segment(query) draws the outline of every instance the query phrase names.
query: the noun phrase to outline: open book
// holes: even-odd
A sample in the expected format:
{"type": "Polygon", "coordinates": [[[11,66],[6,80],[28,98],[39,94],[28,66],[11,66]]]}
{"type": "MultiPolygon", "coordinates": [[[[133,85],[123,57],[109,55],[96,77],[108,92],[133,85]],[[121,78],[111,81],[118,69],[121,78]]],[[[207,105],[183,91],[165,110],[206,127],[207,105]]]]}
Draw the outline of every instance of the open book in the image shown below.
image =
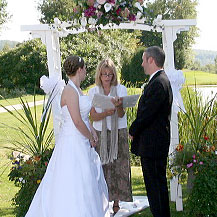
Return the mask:
{"type": "MultiPolygon", "coordinates": [[[[111,99],[115,97],[98,94],[95,94],[92,101],[92,106],[98,108],[104,109],[108,109],[115,108],[114,104],[112,103],[111,99]]],[[[123,98],[123,108],[130,107],[134,107],[137,102],[140,95],[130,95],[128,96],[120,97],[123,98]]]]}

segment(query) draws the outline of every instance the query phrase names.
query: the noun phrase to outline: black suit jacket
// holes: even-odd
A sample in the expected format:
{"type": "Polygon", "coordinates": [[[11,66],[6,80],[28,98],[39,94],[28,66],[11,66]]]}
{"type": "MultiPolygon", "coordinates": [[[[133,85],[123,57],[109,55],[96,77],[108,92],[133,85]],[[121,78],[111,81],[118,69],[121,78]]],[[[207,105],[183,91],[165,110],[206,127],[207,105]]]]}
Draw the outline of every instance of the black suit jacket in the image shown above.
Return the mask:
{"type": "Polygon", "coordinates": [[[148,158],[160,159],[168,156],[169,147],[170,143],[170,128],[171,108],[173,99],[171,86],[167,76],[163,70],[156,73],[145,88],[143,93],[139,101],[138,107],[137,116],[135,120],[132,124],[129,130],[130,135],[134,137],[131,145],[131,152],[137,155],[148,158]]]}

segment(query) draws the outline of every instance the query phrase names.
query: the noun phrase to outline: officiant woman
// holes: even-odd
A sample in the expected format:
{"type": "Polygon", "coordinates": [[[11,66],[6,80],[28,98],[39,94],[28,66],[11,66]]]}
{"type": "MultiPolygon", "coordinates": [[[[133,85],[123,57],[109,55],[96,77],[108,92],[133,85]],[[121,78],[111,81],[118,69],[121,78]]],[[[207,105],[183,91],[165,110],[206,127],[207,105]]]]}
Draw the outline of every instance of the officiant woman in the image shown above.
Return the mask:
{"type": "Polygon", "coordinates": [[[127,118],[124,110],[122,104],[122,97],[127,95],[127,91],[126,87],[118,83],[117,78],[117,74],[115,65],[111,59],[105,59],[99,63],[96,71],[95,80],[96,86],[89,90],[89,96],[93,99],[94,94],[100,94],[115,97],[112,101],[116,108],[104,110],[92,107],[90,114],[93,125],[98,135],[99,143],[96,150],[100,156],[103,165],[104,175],[107,182],[109,193],[109,200],[114,201],[113,206],[113,210],[115,214],[120,209],[119,205],[119,201],[132,201],[131,174],[130,170],[129,149],[127,127],[127,118]]]}

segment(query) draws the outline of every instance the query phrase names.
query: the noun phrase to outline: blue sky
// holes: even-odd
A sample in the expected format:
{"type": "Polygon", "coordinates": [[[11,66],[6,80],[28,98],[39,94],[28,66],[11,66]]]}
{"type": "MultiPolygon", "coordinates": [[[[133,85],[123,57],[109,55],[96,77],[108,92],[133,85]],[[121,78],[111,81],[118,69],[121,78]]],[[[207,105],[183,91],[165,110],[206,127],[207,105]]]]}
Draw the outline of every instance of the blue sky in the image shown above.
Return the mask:
{"type": "MultiPolygon", "coordinates": [[[[28,32],[20,32],[20,25],[30,25],[39,23],[38,19],[39,15],[36,8],[37,4],[36,4],[35,0],[8,0],[8,10],[13,16],[11,22],[6,25],[0,35],[0,40],[12,40],[21,41],[31,39],[31,37],[28,32]]],[[[199,5],[197,9],[198,11],[197,25],[200,29],[200,37],[196,39],[196,43],[192,48],[208,50],[213,50],[217,51],[217,41],[216,37],[217,33],[216,23],[217,19],[217,11],[216,13],[217,5],[217,0],[199,0],[199,5]]]]}

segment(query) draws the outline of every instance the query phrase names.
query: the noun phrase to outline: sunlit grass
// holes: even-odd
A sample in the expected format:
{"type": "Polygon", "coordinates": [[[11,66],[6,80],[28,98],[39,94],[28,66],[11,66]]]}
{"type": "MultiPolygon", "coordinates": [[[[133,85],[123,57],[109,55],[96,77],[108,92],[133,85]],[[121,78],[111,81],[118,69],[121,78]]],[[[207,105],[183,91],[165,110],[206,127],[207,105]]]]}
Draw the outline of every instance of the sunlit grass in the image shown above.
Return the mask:
{"type": "MultiPolygon", "coordinates": [[[[20,104],[20,99],[19,97],[15,98],[13,98],[7,99],[7,101],[3,99],[0,97],[0,104],[5,105],[3,106],[13,105],[20,104]]],[[[31,95],[27,95],[22,97],[24,100],[25,101],[29,102],[33,102],[33,96],[31,95]]],[[[42,100],[44,99],[44,95],[36,95],[36,101],[42,100]]]]}
{"type": "Polygon", "coordinates": [[[201,71],[184,70],[183,71],[186,81],[185,80],[185,85],[195,85],[195,81],[197,85],[217,85],[217,74],[214,74],[201,71]]]}

